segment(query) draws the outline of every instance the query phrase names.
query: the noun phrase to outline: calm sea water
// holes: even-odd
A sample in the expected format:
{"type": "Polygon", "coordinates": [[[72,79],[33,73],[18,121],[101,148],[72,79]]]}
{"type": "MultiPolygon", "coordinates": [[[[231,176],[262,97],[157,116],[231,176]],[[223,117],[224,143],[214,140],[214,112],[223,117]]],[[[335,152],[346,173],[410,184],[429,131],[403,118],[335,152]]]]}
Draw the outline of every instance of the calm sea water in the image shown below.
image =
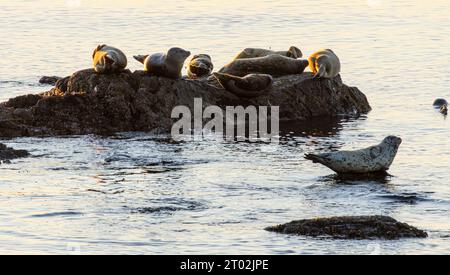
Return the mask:
{"type": "Polygon", "coordinates": [[[450,20],[450,3],[446,0],[409,1],[358,0],[349,5],[347,1],[256,1],[175,0],[133,1],[21,1],[1,0],[0,8],[0,101],[22,94],[42,92],[50,88],[36,84],[41,75],[67,75],[79,69],[89,67],[92,50],[98,43],[107,43],[122,48],[129,56],[130,69],[140,68],[130,55],[163,51],[172,46],[184,47],[195,53],[210,53],[218,69],[243,48],[253,46],[281,50],[293,45],[300,47],[306,56],[321,47],[331,48],[341,57],[343,82],[358,87],[367,95],[374,110],[368,116],[358,120],[290,126],[284,143],[268,152],[263,145],[242,143],[198,142],[171,144],[166,137],[143,134],[122,134],[108,138],[90,136],[46,139],[24,138],[1,141],[11,146],[29,150],[34,156],[0,165],[0,253],[235,253],[304,254],[315,253],[384,254],[441,253],[450,254],[450,155],[449,122],[430,107],[436,97],[450,97],[450,20]],[[297,219],[322,216],[386,214],[426,230],[431,236],[427,239],[410,239],[395,241],[338,241],[279,235],[263,231],[264,227],[297,219]],[[335,179],[327,168],[313,165],[301,158],[305,152],[335,149],[353,149],[375,144],[390,133],[405,139],[391,171],[393,177],[380,181],[344,181],[335,179]]]}

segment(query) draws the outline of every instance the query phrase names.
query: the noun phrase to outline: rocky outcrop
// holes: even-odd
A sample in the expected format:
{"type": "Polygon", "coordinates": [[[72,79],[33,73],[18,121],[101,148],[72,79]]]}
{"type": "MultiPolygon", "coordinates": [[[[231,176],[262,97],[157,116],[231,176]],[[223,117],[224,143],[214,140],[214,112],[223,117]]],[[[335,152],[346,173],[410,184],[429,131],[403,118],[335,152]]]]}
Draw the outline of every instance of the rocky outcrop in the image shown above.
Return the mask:
{"type": "Polygon", "coordinates": [[[44,76],[40,78],[39,81],[40,84],[51,85],[55,85],[60,79],[61,81],[61,77],[53,76],[44,76]]]}
{"type": "Polygon", "coordinates": [[[404,238],[425,238],[429,235],[425,232],[405,223],[401,223],[392,218],[384,216],[351,216],[349,217],[342,217],[324,218],[294,221],[286,224],[266,228],[267,231],[282,233],[316,237],[330,237],[338,239],[388,239],[390,240],[404,238]]]}
{"type": "Polygon", "coordinates": [[[371,109],[365,95],[356,88],[345,86],[339,76],[331,80],[313,80],[310,73],[275,78],[273,90],[270,94],[251,99],[240,98],[225,90],[214,80],[175,80],[148,75],[141,71],[131,72],[127,70],[119,74],[101,75],[89,69],[77,72],[70,76],[57,81],[55,88],[42,94],[20,96],[0,104],[0,137],[64,135],[93,134],[108,134],[125,131],[150,131],[169,132],[172,126],[171,112],[174,107],[180,105],[188,106],[192,111],[194,104],[194,98],[202,98],[204,107],[211,105],[224,106],[280,106],[280,120],[305,120],[322,116],[335,117],[341,115],[356,115],[369,112],[371,109]]]}
{"type": "Polygon", "coordinates": [[[30,155],[29,154],[26,150],[16,150],[12,148],[10,148],[5,145],[1,143],[0,144],[0,163],[3,162],[7,162],[13,159],[26,157],[30,155]]]}

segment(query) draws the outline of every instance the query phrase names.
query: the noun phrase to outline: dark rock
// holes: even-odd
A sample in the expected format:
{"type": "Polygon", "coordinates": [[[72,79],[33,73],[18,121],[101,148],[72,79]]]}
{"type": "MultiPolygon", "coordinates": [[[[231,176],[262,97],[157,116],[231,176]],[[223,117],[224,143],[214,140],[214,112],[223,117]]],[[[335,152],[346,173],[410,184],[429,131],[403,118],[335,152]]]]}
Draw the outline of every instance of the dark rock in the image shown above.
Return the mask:
{"type": "Polygon", "coordinates": [[[344,85],[339,76],[331,80],[313,80],[310,73],[286,76],[274,79],[273,92],[267,95],[251,99],[240,98],[222,88],[217,81],[204,79],[194,80],[174,80],[161,77],[151,76],[141,71],[131,72],[127,70],[118,74],[97,74],[91,69],[76,72],[71,76],[59,80],[54,88],[39,95],[30,95],[14,98],[5,103],[0,104],[0,137],[64,135],[93,134],[110,134],[127,131],[150,131],[169,132],[172,126],[171,112],[175,106],[184,105],[193,110],[194,98],[202,98],[204,107],[214,105],[222,107],[229,106],[280,106],[280,117],[282,121],[293,120],[302,121],[321,116],[335,117],[342,115],[356,116],[371,110],[365,95],[356,88],[344,85]]]}
{"type": "Polygon", "coordinates": [[[29,154],[26,150],[17,150],[10,148],[5,145],[1,143],[0,144],[0,161],[8,162],[8,161],[13,159],[26,157],[30,155],[29,154]]]}
{"type": "Polygon", "coordinates": [[[316,237],[329,237],[339,239],[388,239],[390,240],[404,238],[424,238],[428,237],[427,233],[423,231],[404,223],[401,223],[392,218],[384,216],[350,216],[348,217],[336,217],[294,221],[286,224],[266,228],[267,231],[282,233],[316,237]]]}
{"type": "Polygon", "coordinates": [[[44,76],[40,78],[39,83],[42,84],[50,85],[54,86],[58,81],[62,79],[61,77],[53,76],[44,76]]]}

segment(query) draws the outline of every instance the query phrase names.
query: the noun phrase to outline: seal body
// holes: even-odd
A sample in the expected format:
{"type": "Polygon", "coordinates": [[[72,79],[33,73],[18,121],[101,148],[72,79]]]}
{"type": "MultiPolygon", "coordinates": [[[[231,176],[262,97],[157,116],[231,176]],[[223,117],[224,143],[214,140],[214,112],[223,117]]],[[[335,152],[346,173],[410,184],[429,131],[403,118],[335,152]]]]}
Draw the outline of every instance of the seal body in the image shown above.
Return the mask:
{"type": "Polygon", "coordinates": [[[276,54],[296,59],[303,57],[303,54],[300,49],[294,46],[292,46],[286,51],[274,51],[266,49],[254,48],[247,48],[245,49],[236,56],[235,59],[239,59],[254,58],[267,56],[272,54],[276,54]]]}
{"type": "Polygon", "coordinates": [[[219,73],[214,73],[214,76],[224,89],[228,90],[234,94],[239,97],[248,98],[252,98],[268,94],[271,90],[273,85],[273,79],[271,75],[263,74],[250,74],[244,77],[240,77],[227,74],[219,73]]]}
{"type": "Polygon", "coordinates": [[[211,57],[209,55],[205,54],[198,54],[200,55],[195,55],[190,61],[188,67],[187,73],[189,78],[194,79],[209,76],[214,68],[211,57]]]}
{"type": "Polygon", "coordinates": [[[123,71],[127,65],[127,59],[125,54],[120,50],[116,48],[110,46],[104,45],[99,45],[94,51],[92,56],[93,60],[93,64],[94,70],[98,73],[115,73],[123,71]]]}
{"type": "Polygon", "coordinates": [[[143,64],[144,64],[144,70],[149,73],[153,75],[165,77],[175,79],[181,78],[181,71],[183,67],[185,61],[190,54],[190,52],[180,48],[176,47],[170,49],[166,54],[162,53],[158,53],[151,55],[142,55],[134,56],[135,59],[143,64]]]}
{"type": "Polygon", "coordinates": [[[340,61],[336,54],[330,49],[324,49],[326,50],[321,50],[311,55],[308,60],[309,62],[309,66],[314,75],[314,78],[334,78],[340,73],[341,67],[340,61]]]}
{"type": "Polygon", "coordinates": [[[340,174],[354,174],[369,173],[386,172],[390,167],[393,162],[402,141],[401,138],[393,136],[388,136],[378,145],[355,151],[344,151],[320,154],[307,154],[305,158],[314,162],[315,163],[320,163],[336,172],[340,174]]]}
{"type": "Polygon", "coordinates": [[[308,64],[308,60],[295,59],[276,54],[272,54],[267,56],[262,57],[241,59],[237,59],[233,61],[221,69],[219,73],[223,73],[242,77],[251,74],[266,74],[274,76],[281,76],[286,75],[299,74],[303,73],[308,64]]]}

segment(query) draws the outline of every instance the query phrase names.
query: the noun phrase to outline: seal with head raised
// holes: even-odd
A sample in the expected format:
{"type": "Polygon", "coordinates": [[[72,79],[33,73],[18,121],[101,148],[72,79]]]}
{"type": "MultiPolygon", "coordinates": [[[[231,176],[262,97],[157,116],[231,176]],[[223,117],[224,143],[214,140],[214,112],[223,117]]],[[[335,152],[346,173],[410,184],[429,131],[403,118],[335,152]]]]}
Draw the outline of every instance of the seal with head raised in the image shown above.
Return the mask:
{"type": "Polygon", "coordinates": [[[341,68],[341,64],[339,59],[337,55],[333,51],[329,49],[325,49],[316,52],[312,54],[309,58],[309,66],[314,75],[314,78],[333,78],[337,76],[340,72],[341,68]]]}
{"type": "Polygon", "coordinates": [[[268,74],[272,76],[282,76],[286,75],[299,74],[303,73],[308,64],[308,60],[295,59],[276,54],[272,54],[267,56],[262,57],[241,59],[236,59],[227,65],[218,72],[242,77],[250,74],[268,74]]]}
{"type": "Polygon", "coordinates": [[[399,147],[402,142],[401,138],[393,136],[388,136],[378,145],[355,151],[343,151],[320,154],[309,154],[305,155],[305,158],[314,162],[315,163],[319,163],[327,167],[340,174],[360,174],[369,173],[386,172],[390,167],[393,162],[399,147]]]}
{"type": "Polygon", "coordinates": [[[127,59],[125,54],[120,50],[116,48],[110,46],[104,45],[98,45],[94,51],[92,56],[93,60],[93,64],[94,70],[98,73],[115,73],[123,71],[127,65],[127,59]]]}
{"type": "Polygon", "coordinates": [[[187,70],[188,77],[192,79],[200,78],[209,76],[214,68],[211,57],[209,55],[205,54],[198,54],[193,57],[190,61],[187,70]]]}
{"type": "Polygon", "coordinates": [[[247,48],[245,49],[236,56],[235,59],[243,59],[250,58],[263,57],[272,54],[277,54],[291,58],[297,59],[302,57],[303,55],[300,49],[294,46],[292,46],[286,51],[275,51],[266,49],[254,48],[247,48]]]}
{"type": "Polygon", "coordinates": [[[223,88],[239,97],[248,98],[252,98],[268,94],[271,89],[273,84],[273,80],[272,76],[265,74],[249,74],[244,77],[240,77],[227,74],[219,73],[213,73],[214,76],[223,88]]]}
{"type": "Polygon", "coordinates": [[[174,47],[169,50],[166,54],[162,53],[158,53],[151,55],[140,55],[134,56],[135,59],[143,64],[144,64],[144,70],[149,73],[153,75],[175,79],[181,78],[181,71],[183,67],[185,60],[190,56],[190,52],[180,48],[174,47]]]}

